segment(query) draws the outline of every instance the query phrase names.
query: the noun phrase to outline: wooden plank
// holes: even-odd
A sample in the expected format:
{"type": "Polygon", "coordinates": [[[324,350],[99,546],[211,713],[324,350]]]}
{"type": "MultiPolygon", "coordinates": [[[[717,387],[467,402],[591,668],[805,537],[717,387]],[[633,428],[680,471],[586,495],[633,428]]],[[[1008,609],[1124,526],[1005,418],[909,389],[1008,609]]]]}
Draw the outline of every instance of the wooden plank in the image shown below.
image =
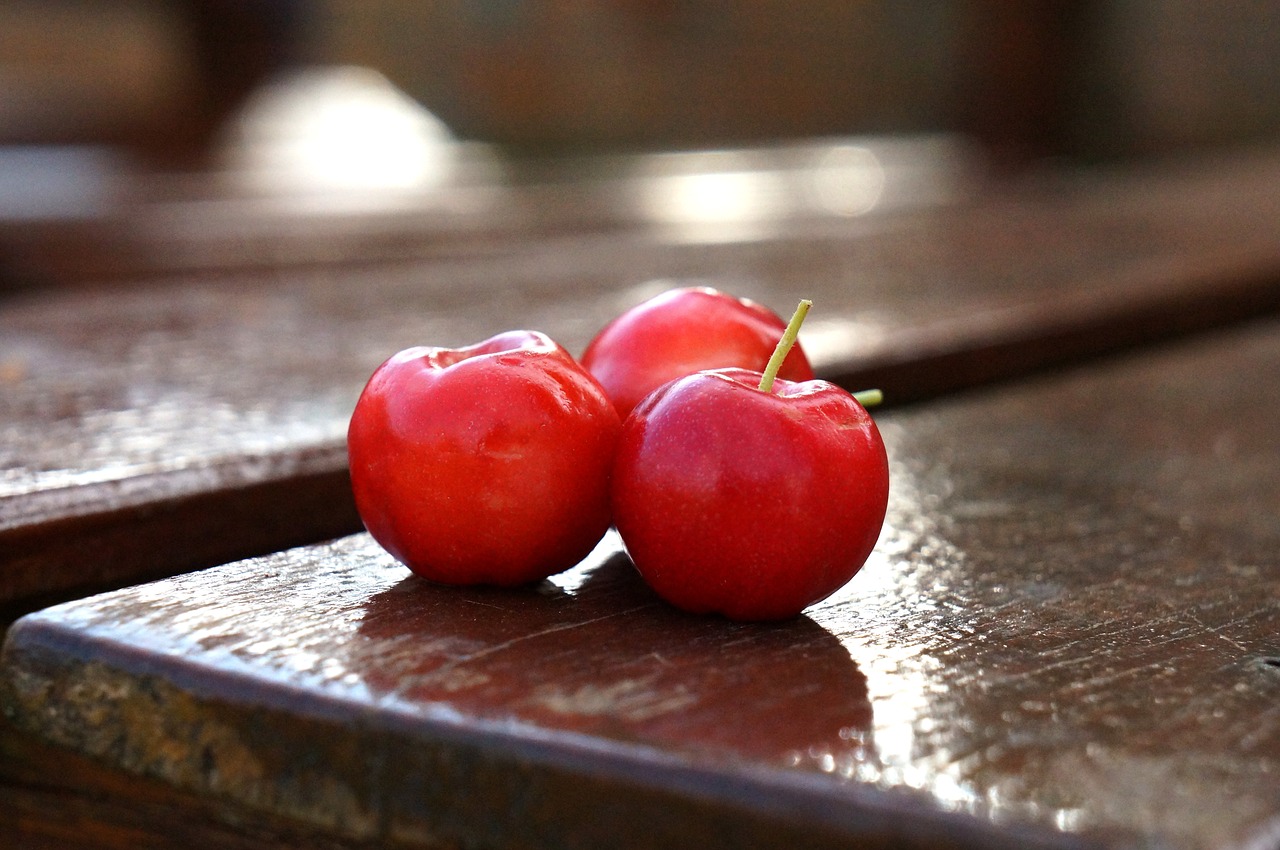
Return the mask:
{"type": "MultiPolygon", "coordinates": [[[[872,212],[899,211],[953,202],[969,191],[979,172],[972,150],[949,137],[827,139],[735,149],[534,160],[509,158],[486,146],[439,140],[422,153],[435,164],[425,170],[436,175],[420,185],[334,184],[296,152],[304,146],[274,150],[270,140],[231,142],[217,155],[224,168],[201,172],[157,173],[95,149],[59,148],[7,154],[23,177],[0,207],[0,254],[17,280],[75,283],[233,269],[347,265],[381,261],[493,254],[532,241],[614,232],[660,238],[734,240],[872,212]]],[[[330,171],[359,175],[369,169],[345,162],[331,164],[330,171]]],[[[287,126],[273,129],[285,146],[299,129],[287,126]]],[[[289,110],[295,122],[306,110],[289,110]]]]}
{"type": "Polygon", "coordinates": [[[352,405],[365,379],[383,358],[408,344],[460,344],[521,325],[546,331],[576,353],[613,314],[666,287],[701,282],[759,299],[785,314],[803,296],[819,305],[802,338],[821,373],[854,387],[881,386],[897,404],[1272,310],[1280,304],[1280,221],[1271,187],[1280,171],[1278,154],[1171,172],[1095,174],[1052,186],[1035,181],[963,204],[810,219],[771,218],[703,221],[671,200],[704,179],[724,190],[725,174],[743,191],[768,170],[769,157],[738,186],[734,171],[699,171],[703,159],[640,183],[668,194],[662,228],[607,235],[569,235],[517,245],[491,255],[376,264],[282,266],[268,272],[224,272],[12,296],[0,304],[0,603],[31,609],[37,601],[211,564],[358,530],[346,488],[343,436],[352,405]]]}
{"type": "Polygon", "coordinates": [[[493,591],[438,588],[411,577],[363,534],[54,607],[16,623],[3,657],[15,722],[60,744],[198,794],[298,820],[348,838],[534,847],[748,846],[1230,848],[1273,847],[1280,832],[1280,560],[1280,465],[1273,400],[1280,396],[1280,325],[1270,323],[997,390],[878,415],[890,452],[893,487],[886,529],[873,560],[847,588],[795,621],[766,627],[681,615],[654,598],[610,545],[571,571],[529,590],[493,591]]]}
{"type": "Polygon", "coordinates": [[[18,732],[0,717],[0,837],[7,846],[27,850],[135,850],[168,847],[198,847],[213,850],[367,850],[398,845],[340,839],[289,820],[248,811],[231,809],[214,801],[200,800],[163,783],[108,768],[86,757],[18,732]]]}

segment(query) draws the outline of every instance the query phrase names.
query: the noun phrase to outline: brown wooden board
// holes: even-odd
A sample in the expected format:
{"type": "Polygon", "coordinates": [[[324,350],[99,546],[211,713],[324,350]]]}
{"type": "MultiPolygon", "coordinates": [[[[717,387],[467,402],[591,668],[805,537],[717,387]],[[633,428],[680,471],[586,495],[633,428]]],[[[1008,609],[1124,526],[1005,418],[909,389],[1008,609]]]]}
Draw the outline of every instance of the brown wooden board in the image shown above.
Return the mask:
{"type": "Polygon", "coordinates": [[[775,228],[768,217],[712,232],[668,220],[666,231],[548,237],[487,255],[380,264],[282,266],[271,271],[207,272],[147,283],[29,292],[0,302],[0,604],[29,609],[44,600],[270,551],[359,529],[347,493],[343,439],[349,413],[365,379],[387,355],[412,344],[464,344],[515,326],[544,330],[577,353],[597,329],[623,309],[669,286],[706,283],[763,301],[785,315],[802,296],[817,302],[801,338],[822,374],[854,387],[880,386],[894,405],[1274,309],[1280,302],[1280,218],[1273,186],[1280,160],[1261,156],[1155,174],[1131,172],[1034,180],[966,203],[809,220],[807,225],[775,228]]]}
{"type": "Polygon", "coordinates": [[[981,167],[972,147],[945,136],[822,139],[727,150],[688,150],[656,154],[514,159],[484,145],[449,143],[439,145],[440,172],[423,186],[362,185],[359,177],[371,171],[393,179],[392,165],[344,162],[308,178],[291,167],[310,162],[302,146],[264,156],[260,146],[230,139],[217,157],[224,167],[200,172],[157,172],[96,149],[36,149],[18,158],[25,179],[0,204],[0,273],[0,292],[10,281],[79,283],[190,272],[367,263],[371,261],[501,253],[528,241],[592,234],[625,233],[699,241],[741,240],[765,233],[803,229],[827,221],[952,203],[971,193],[981,167]]]}
{"type": "Polygon", "coordinates": [[[541,586],[513,591],[447,589],[414,579],[363,534],[65,604],[22,619],[11,629],[2,659],[14,722],[55,742],[206,798],[261,810],[352,838],[526,847],[740,846],[1273,848],[1280,839],[1280,463],[1274,401],[1280,396],[1280,325],[1267,323],[1012,386],[877,415],[891,453],[892,497],[885,532],[869,564],[844,590],[791,623],[752,626],[681,614],[655,599],[612,547],[541,586]]]}
{"type": "Polygon", "coordinates": [[[0,844],[16,850],[151,850],[187,848],[215,850],[397,850],[398,845],[341,838],[286,818],[236,809],[214,800],[200,799],[157,780],[149,780],[101,765],[89,758],[19,732],[0,717],[0,844]]]}

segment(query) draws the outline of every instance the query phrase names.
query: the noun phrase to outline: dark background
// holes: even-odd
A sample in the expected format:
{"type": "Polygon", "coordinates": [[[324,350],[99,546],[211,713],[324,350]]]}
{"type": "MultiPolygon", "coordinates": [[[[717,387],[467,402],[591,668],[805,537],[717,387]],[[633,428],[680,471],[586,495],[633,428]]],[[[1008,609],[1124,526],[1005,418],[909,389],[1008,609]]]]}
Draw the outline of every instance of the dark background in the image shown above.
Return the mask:
{"type": "Polygon", "coordinates": [[[1092,162],[1251,143],[1280,132],[1280,2],[1176,0],[1001,2],[994,0],[475,0],[153,0],[10,0],[0,5],[0,144],[102,142],[129,148],[158,162],[190,163],[209,143],[249,92],[293,66],[353,64],[376,69],[442,119],[457,135],[536,153],[714,146],[815,136],[958,131],[983,141],[998,158],[1013,165],[1050,158],[1092,162]]]}

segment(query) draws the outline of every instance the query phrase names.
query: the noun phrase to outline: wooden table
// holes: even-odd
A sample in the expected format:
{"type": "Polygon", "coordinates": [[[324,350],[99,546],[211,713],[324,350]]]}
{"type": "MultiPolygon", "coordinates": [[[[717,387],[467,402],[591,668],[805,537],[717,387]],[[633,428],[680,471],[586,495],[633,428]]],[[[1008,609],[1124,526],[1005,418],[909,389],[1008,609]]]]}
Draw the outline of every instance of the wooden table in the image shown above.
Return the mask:
{"type": "Polygon", "coordinates": [[[5,659],[18,723],[58,743],[208,798],[288,817],[352,841],[431,842],[462,846],[859,846],[1244,848],[1273,846],[1280,807],[1280,610],[1276,546],[1280,539],[1280,429],[1257,397],[1280,398],[1280,326],[1267,324],[1153,353],[878,417],[891,451],[893,491],[885,533],[872,560],[847,588],[796,621],[764,627],[682,615],[654,598],[611,544],[586,563],[533,589],[510,591],[440,589],[414,578],[362,534],[58,606],[20,621],[10,633],[5,659]]]}
{"type": "Polygon", "coordinates": [[[9,726],[0,731],[0,825],[37,848],[76,839],[89,846],[594,846],[745,845],[1270,848],[1280,835],[1276,577],[1276,399],[1280,328],[1233,323],[1272,312],[1280,299],[1280,155],[1265,151],[1233,159],[984,185],[845,215],[766,203],[755,219],[672,214],[681,179],[742,188],[815,166],[638,165],[634,193],[667,192],[669,201],[597,226],[571,221],[608,181],[513,187],[563,204],[559,224],[490,240],[502,250],[425,250],[402,217],[389,251],[329,262],[304,238],[289,258],[120,265],[0,301],[0,419],[5,457],[0,504],[0,603],[15,613],[112,585],[122,589],[35,613],[10,629],[2,669],[9,726]],[[447,591],[415,581],[360,534],[347,494],[342,436],[353,399],[377,361],[409,343],[467,341],[518,324],[547,330],[575,351],[616,311],[665,286],[697,280],[756,297],[784,313],[802,295],[818,302],[804,339],[822,373],[852,386],[881,385],[895,403],[877,414],[891,449],[894,488],[887,530],[870,564],[849,587],[796,622],[764,628],[682,616],[655,601],[613,545],[542,587],[519,592],[447,591]],[[143,585],[135,582],[251,556],[255,558],[143,585]]]}

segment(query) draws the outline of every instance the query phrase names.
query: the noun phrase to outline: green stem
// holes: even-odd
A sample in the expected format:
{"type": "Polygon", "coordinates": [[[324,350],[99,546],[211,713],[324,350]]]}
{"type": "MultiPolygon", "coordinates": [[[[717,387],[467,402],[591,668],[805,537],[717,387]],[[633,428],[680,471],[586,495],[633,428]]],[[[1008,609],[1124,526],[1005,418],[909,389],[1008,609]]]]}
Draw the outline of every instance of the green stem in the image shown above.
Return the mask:
{"type": "Polygon", "coordinates": [[[883,401],[884,396],[882,391],[878,389],[869,389],[853,393],[853,397],[865,408],[875,406],[879,404],[883,401]]]}
{"type": "Polygon", "coordinates": [[[764,370],[759,386],[759,390],[767,393],[772,392],[774,382],[785,358],[795,343],[802,323],[812,305],[812,301],[808,299],[802,299],[793,315],[764,370]]]}

